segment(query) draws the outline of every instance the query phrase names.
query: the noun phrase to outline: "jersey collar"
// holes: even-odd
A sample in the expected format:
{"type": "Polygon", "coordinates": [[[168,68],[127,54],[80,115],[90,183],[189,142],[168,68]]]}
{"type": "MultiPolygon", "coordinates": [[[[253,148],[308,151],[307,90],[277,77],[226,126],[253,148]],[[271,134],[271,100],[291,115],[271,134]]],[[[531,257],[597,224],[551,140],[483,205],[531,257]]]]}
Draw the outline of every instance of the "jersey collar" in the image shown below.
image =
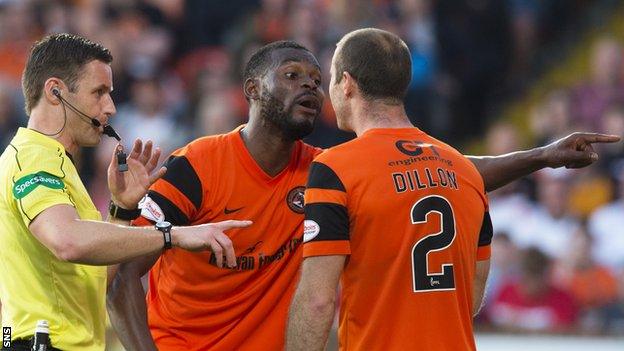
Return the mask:
{"type": "Polygon", "coordinates": [[[13,141],[16,143],[31,142],[47,147],[62,150],[63,153],[66,153],[64,146],[58,141],[32,129],[20,127],[17,132],[15,136],[13,141]]]}
{"type": "Polygon", "coordinates": [[[249,152],[243,141],[240,131],[246,125],[241,125],[231,132],[232,136],[232,139],[238,155],[246,169],[253,175],[265,183],[273,183],[278,181],[292,168],[299,162],[299,155],[303,143],[299,140],[295,142],[295,147],[292,152],[288,165],[279,173],[272,177],[263,170],[249,152]]]}

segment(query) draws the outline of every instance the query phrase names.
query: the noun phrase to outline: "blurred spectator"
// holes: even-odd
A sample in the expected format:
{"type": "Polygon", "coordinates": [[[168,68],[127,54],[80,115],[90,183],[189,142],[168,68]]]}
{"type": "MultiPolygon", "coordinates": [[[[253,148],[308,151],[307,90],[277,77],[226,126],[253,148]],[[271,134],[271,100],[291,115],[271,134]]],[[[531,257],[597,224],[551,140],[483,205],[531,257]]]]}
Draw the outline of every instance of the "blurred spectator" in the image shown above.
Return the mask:
{"type": "MultiPolygon", "coordinates": [[[[229,27],[243,18],[249,20],[246,16],[253,10],[258,8],[262,1],[264,7],[271,3],[282,3],[286,1],[282,0],[237,0],[217,1],[195,0],[184,0],[184,16],[182,21],[177,43],[177,51],[179,55],[195,49],[199,47],[217,45],[223,44],[223,36],[229,27]]],[[[258,27],[272,24],[265,22],[259,22],[258,27]]],[[[270,7],[269,11],[275,8],[270,7]]],[[[269,37],[268,40],[274,40],[269,37]]]]}
{"type": "Polygon", "coordinates": [[[516,280],[510,280],[501,287],[499,293],[488,308],[488,312],[490,319],[494,325],[509,331],[556,332],[570,331],[576,323],[577,311],[573,298],[568,292],[561,290],[551,284],[549,275],[551,267],[551,260],[537,248],[529,248],[522,253],[520,268],[520,278],[516,280]]]}
{"type": "Polygon", "coordinates": [[[569,213],[568,206],[568,199],[570,182],[569,171],[565,169],[546,169],[537,174],[537,192],[538,202],[524,215],[516,219],[516,225],[510,233],[515,243],[523,248],[533,246],[538,248],[551,257],[558,258],[565,254],[566,244],[579,225],[578,220],[569,213]]]}
{"type": "Polygon", "coordinates": [[[188,132],[184,126],[176,125],[173,114],[169,107],[164,104],[165,99],[163,89],[160,81],[155,78],[136,79],[131,85],[131,100],[127,103],[120,105],[117,115],[115,118],[115,124],[118,128],[119,134],[122,135],[128,144],[132,143],[137,137],[143,140],[152,140],[155,144],[160,146],[165,156],[180,146],[186,141],[185,136],[188,132]]]}
{"type": "MultiPolygon", "coordinates": [[[[607,174],[616,178],[619,176],[617,174],[620,167],[624,166],[624,143],[620,142],[621,143],[606,144],[600,149],[601,155],[599,162],[602,169],[607,174]]],[[[612,134],[624,137],[624,105],[615,105],[608,108],[602,120],[602,128],[599,130],[604,133],[612,134]]]]}
{"type": "Polygon", "coordinates": [[[318,16],[320,8],[311,1],[306,2],[301,2],[293,7],[287,19],[289,29],[289,32],[286,36],[305,46],[313,52],[318,53],[320,48],[321,40],[324,28],[324,18],[318,16]]]}
{"type": "MultiPolygon", "coordinates": [[[[490,199],[489,204],[489,210],[495,232],[504,232],[510,235],[516,231],[519,227],[518,222],[518,218],[524,218],[531,210],[534,205],[531,203],[526,195],[521,189],[525,183],[521,180],[509,184],[489,194],[490,199]]],[[[511,124],[507,122],[499,122],[490,127],[486,136],[486,154],[491,155],[500,155],[515,151],[521,148],[517,129],[511,124]]]]}
{"type": "Polygon", "coordinates": [[[456,95],[449,97],[451,102],[450,113],[452,120],[448,133],[452,142],[465,141],[469,136],[473,136],[484,128],[488,110],[495,101],[494,96],[501,93],[509,65],[511,48],[509,16],[508,9],[503,1],[495,0],[460,0],[450,2],[437,0],[435,8],[435,18],[439,58],[443,73],[450,75],[457,84],[456,95]]]}
{"type": "Polygon", "coordinates": [[[500,121],[489,127],[486,137],[486,147],[488,155],[502,155],[519,150],[522,146],[520,142],[520,137],[518,133],[518,129],[512,124],[506,121],[500,121]]]}
{"type": "Polygon", "coordinates": [[[539,26],[540,28],[539,18],[542,4],[537,0],[507,0],[511,19],[511,29],[514,45],[513,51],[512,72],[514,78],[522,81],[526,79],[526,73],[530,68],[530,64],[538,44],[539,26]]]}
{"type": "Polygon", "coordinates": [[[194,129],[191,134],[192,138],[227,132],[246,121],[247,109],[247,104],[242,91],[242,84],[235,84],[232,79],[233,64],[226,50],[216,47],[203,50],[197,50],[192,54],[187,55],[180,63],[178,67],[178,72],[191,93],[187,97],[190,103],[189,112],[178,122],[187,124],[194,129]]]}
{"type": "Polygon", "coordinates": [[[437,56],[438,52],[435,19],[432,12],[433,7],[430,0],[400,0],[398,4],[403,23],[402,30],[405,34],[404,38],[411,51],[412,67],[412,78],[409,88],[407,98],[406,111],[413,123],[423,130],[439,135],[443,135],[449,126],[448,116],[438,114],[434,117],[435,104],[443,104],[439,90],[443,90],[444,86],[438,75],[439,64],[437,56]]]}
{"type": "Polygon", "coordinates": [[[618,176],[618,198],[612,202],[598,209],[590,216],[588,224],[589,230],[595,241],[594,248],[594,257],[598,263],[609,267],[619,274],[624,271],[624,167],[620,169],[618,176]]]}
{"type": "Polygon", "coordinates": [[[72,16],[71,9],[60,1],[51,0],[43,4],[41,11],[42,19],[42,23],[45,33],[49,34],[54,33],[58,33],[71,32],[73,28],[71,28],[71,18],[72,16]]]}
{"type": "Polygon", "coordinates": [[[201,99],[197,107],[197,130],[203,135],[211,135],[225,133],[231,131],[244,121],[237,113],[235,97],[229,90],[223,91],[217,91],[210,94],[205,94],[201,99]]]}
{"type": "Polygon", "coordinates": [[[624,88],[620,73],[622,69],[622,47],[618,41],[610,37],[605,37],[597,41],[594,45],[591,63],[591,77],[589,81],[584,83],[577,87],[574,96],[574,100],[575,104],[574,109],[578,121],[587,127],[593,130],[599,130],[602,126],[600,120],[607,108],[615,104],[619,104],[624,103],[624,88]]]}
{"type": "Polygon", "coordinates": [[[510,239],[508,234],[500,231],[496,231],[493,237],[491,247],[491,266],[486,289],[486,297],[488,300],[497,297],[503,284],[512,279],[516,279],[519,273],[518,270],[519,262],[518,258],[519,254],[519,250],[510,239]]]}
{"type": "Polygon", "coordinates": [[[0,4],[0,74],[7,77],[15,84],[19,84],[27,56],[31,47],[40,34],[38,27],[32,25],[35,15],[32,4],[26,1],[6,1],[0,4]]]}
{"type": "Polygon", "coordinates": [[[597,208],[606,204],[613,199],[613,183],[609,176],[600,171],[599,167],[593,167],[574,171],[574,174],[569,191],[568,202],[569,213],[580,220],[586,220],[597,208]]]}
{"type": "Polygon", "coordinates": [[[532,134],[536,137],[538,145],[544,145],[568,134],[574,129],[573,121],[571,113],[571,99],[569,93],[564,90],[556,90],[549,93],[545,101],[534,110],[530,121],[532,134]]]}
{"type": "Polygon", "coordinates": [[[16,98],[17,90],[13,88],[13,84],[0,75],[0,146],[2,150],[8,145],[18,127],[25,125],[24,110],[19,107],[19,99],[16,98]]]}
{"type": "Polygon", "coordinates": [[[581,315],[581,327],[585,332],[598,333],[603,332],[609,329],[609,325],[616,314],[614,310],[618,297],[618,286],[616,278],[609,269],[596,263],[592,257],[593,239],[582,226],[574,234],[567,246],[567,254],[556,263],[555,270],[555,282],[561,288],[571,293],[577,302],[581,315]]]}

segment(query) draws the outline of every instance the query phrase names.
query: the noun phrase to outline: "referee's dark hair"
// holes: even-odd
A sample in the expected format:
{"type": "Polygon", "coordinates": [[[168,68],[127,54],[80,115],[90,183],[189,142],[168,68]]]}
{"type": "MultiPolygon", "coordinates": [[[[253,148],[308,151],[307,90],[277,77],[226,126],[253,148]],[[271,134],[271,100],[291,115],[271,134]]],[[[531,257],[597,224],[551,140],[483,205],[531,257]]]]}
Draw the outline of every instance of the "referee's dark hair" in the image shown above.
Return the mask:
{"type": "Polygon", "coordinates": [[[294,41],[288,40],[279,41],[273,42],[262,47],[253,54],[245,66],[243,77],[243,82],[251,78],[256,78],[262,76],[273,62],[271,60],[271,54],[275,51],[281,49],[297,49],[309,52],[311,51],[304,46],[294,41]]]}
{"type": "Polygon", "coordinates": [[[33,45],[22,76],[22,88],[25,99],[25,110],[28,116],[34,106],[35,107],[41,97],[46,79],[53,77],[63,80],[71,92],[76,91],[78,78],[85,65],[94,60],[98,60],[108,64],[112,63],[113,58],[109,50],[100,44],[74,34],[61,33],[47,36],[33,45]]]}
{"type": "Polygon", "coordinates": [[[411,78],[411,71],[412,65],[410,52],[405,42],[396,35],[386,31],[374,28],[366,28],[351,32],[343,37],[337,45],[337,51],[334,63],[336,84],[341,82],[343,72],[347,72],[355,79],[365,99],[382,99],[389,104],[399,104],[404,101],[411,78]]]}

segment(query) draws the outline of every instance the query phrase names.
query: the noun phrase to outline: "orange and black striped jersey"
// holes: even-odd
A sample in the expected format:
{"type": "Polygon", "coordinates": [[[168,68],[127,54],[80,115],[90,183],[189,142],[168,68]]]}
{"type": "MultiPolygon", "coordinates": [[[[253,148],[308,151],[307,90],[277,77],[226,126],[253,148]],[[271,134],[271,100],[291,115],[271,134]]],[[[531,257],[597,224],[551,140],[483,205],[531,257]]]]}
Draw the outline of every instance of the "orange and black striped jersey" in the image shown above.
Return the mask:
{"type": "Polygon", "coordinates": [[[453,148],[429,136],[416,128],[399,129],[373,129],[354,140],[328,150],[316,158],[311,167],[305,195],[305,211],[303,257],[330,255],[348,255],[341,279],[342,286],[339,331],[340,349],[346,350],[475,350],[472,326],[472,299],[476,261],[489,259],[492,230],[482,178],[472,163],[453,148]]]}
{"type": "Polygon", "coordinates": [[[176,225],[189,225],[235,219],[248,219],[254,221],[250,228],[227,231],[236,251],[238,267],[234,269],[217,268],[212,254],[208,252],[194,253],[175,248],[164,252],[150,271],[147,300],[149,326],[157,346],[162,350],[275,350],[283,348],[286,319],[302,257],[298,248],[301,242],[304,186],[312,159],[322,151],[300,141],[296,142],[289,164],[282,172],[273,177],[266,174],[250,155],[240,135],[241,126],[231,133],[201,138],[176,151],[168,160],[166,174],[153,185],[141,205],[143,217],[134,224],[142,225],[165,219],[176,225]]]}

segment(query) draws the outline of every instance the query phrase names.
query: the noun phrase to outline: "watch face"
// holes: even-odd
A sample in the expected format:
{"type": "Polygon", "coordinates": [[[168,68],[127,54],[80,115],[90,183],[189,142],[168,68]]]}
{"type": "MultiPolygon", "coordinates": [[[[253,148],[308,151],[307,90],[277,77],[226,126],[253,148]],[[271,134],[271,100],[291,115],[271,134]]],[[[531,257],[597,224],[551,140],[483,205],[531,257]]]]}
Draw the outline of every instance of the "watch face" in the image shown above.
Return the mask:
{"type": "Polygon", "coordinates": [[[164,221],[156,223],[156,227],[159,228],[164,228],[171,227],[171,223],[166,221],[164,221]]]}

